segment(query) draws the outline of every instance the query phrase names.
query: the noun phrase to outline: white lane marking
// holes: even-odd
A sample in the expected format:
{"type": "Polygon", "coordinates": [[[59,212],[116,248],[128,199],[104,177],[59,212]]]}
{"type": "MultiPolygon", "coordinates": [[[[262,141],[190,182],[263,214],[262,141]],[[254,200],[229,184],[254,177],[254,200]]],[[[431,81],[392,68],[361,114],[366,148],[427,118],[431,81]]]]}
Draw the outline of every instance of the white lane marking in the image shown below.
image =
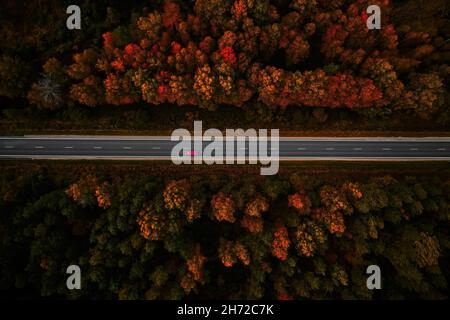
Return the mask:
{"type": "Polygon", "coordinates": [[[440,149],[436,149],[439,151],[446,151],[446,148],[438,148],[440,149]]]}
{"type": "Polygon", "coordinates": [[[73,147],[71,146],[68,146],[64,147],[64,149],[73,149],[73,147]]]}
{"type": "Polygon", "coordinates": [[[298,148],[296,149],[301,151],[308,150],[306,148],[298,148]]]}
{"type": "Polygon", "coordinates": [[[12,149],[15,147],[13,146],[5,146],[6,149],[12,149]]]}
{"type": "Polygon", "coordinates": [[[417,151],[420,149],[418,148],[410,148],[410,151],[417,151]]]}
{"type": "Polygon", "coordinates": [[[103,149],[102,147],[95,146],[94,149],[98,150],[103,149]]]}
{"type": "Polygon", "coordinates": [[[352,150],[357,151],[361,151],[364,149],[360,148],[355,148],[352,150]]]}
{"type": "Polygon", "coordinates": [[[244,148],[240,148],[240,150],[247,150],[247,148],[245,146],[244,148]]]}
{"type": "Polygon", "coordinates": [[[131,150],[131,147],[123,147],[123,149],[127,150],[131,150]]]}
{"type": "Polygon", "coordinates": [[[331,151],[335,150],[335,148],[326,148],[327,151],[331,151]]]}
{"type": "Polygon", "coordinates": [[[159,150],[162,148],[158,147],[152,147],[153,150],[159,150]]]}
{"type": "Polygon", "coordinates": [[[38,149],[44,149],[44,147],[42,146],[36,146],[33,148],[38,149]]]}
{"type": "Polygon", "coordinates": [[[393,149],[390,148],[382,148],[383,151],[389,151],[393,149]]]}

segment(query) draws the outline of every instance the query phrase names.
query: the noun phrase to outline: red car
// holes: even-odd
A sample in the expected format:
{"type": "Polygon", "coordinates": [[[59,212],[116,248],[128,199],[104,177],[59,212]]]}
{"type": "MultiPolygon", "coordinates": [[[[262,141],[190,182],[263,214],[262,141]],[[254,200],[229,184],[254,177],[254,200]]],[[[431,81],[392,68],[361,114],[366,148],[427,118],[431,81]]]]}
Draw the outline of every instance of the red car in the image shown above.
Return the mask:
{"type": "Polygon", "coordinates": [[[189,150],[191,151],[187,151],[186,150],[185,155],[190,156],[197,156],[198,154],[198,152],[197,151],[189,150]]]}

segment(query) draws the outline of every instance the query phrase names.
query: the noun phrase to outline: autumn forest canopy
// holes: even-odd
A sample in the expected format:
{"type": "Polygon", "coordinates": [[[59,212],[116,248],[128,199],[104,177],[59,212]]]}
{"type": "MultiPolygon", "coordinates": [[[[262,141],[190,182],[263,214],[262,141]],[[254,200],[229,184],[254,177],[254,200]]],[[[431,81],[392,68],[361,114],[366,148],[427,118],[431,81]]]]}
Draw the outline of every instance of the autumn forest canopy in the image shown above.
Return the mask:
{"type": "MultiPolygon", "coordinates": [[[[326,121],[328,111],[343,114],[350,110],[369,117],[397,115],[408,116],[448,125],[448,82],[450,71],[450,25],[446,1],[433,1],[420,5],[423,1],[392,1],[340,0],[336,1],[314,0],[239,0],[233,1],[207,0],[185,1],[133,1],[126,8],[112,1],[108,7],[104,0],[94,4],[89,1],[82,2],[83,24],[81,31],[70,31],[65,28],[66,17],[63,5],[52,4],[45,9],[56,13],[50,18],[41,17],[37,21],[40,31],[48,29],[45,34],[25,34],[26,31],[36,32],[38,28],[29,27],[27,31],[14,29],[14,10],[21,6],[11,3],[4,13],[7,23],[2,27],[3,53],[0,59],[0,95],[11,99],[21,99],[33,108],[44,110],[66,109],[73,105],[88,108],[134,106],[138,109],[160,108],[162,113],[170,106],[193,106],[215,111],[219,106],[237,107],[255,115],[255,121],[270,118],[267,114],[282,113],[288,107],[299,112],[312,112],[318,122],[326,121]],[[381,30],[368,30],[366,9],[370,3],[381,7],[382,21],[381,30]]],[[[40,1],[31,1],[27,8],[37,10],[40,1]]],[[[287,114],[286,125],[292,119],[287,114]]]]}
{"type": "Polygon", "coordinates": [[[450,180],[444,166],[413,175],[409,170],[369,171],[329,169],[285,169],[276,177],[264,178],[250,172],[225,172],[201,169],[188,173],[165,166],[152,169],[145,165],[125,166],[50,164],[26,164],[21,167],[10,163],[0,167],[0,289],[18,297],[38,296],[47,297],[119,299],[170,299],[191,298],[214,299],[441,299],[448,296],[450,236],[449,229],[450,180]],[[83,289],[70,291],[66,287],[66,267],[72,264],[79,265],[83,271],[83,289]],[[368,290],[366,268],[370,265],[378,265],[382,271],[383,290],[368,290]]]}

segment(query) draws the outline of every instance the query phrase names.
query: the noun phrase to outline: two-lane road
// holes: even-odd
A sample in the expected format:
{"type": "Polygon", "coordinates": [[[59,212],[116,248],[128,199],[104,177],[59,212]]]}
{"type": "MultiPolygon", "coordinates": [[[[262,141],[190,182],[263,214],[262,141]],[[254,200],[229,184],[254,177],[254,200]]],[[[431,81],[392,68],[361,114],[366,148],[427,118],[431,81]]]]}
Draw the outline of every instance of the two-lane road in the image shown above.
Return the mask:
{"type": "MultiPolygon", "coordinates": [[[[171,142],[170,137],[131,137],[109,136],[25,136],[23,137],[0,137],[0,158],[53,159],[101,159],[150,160],[169,160],[173,146],[178,142],[171,142]]],[[[446,161],[450,160],[450,138],[321,138],[300,137],[296,138],[280,138],[279,149],[280,160],[290,161],[303,160],[383,160],[387,161],[394,160],[437,160],[446,161]]],[[[242,151],[251,157],[256,155],[250,153],[248,148],[244,147],[242,151]]],[[[226,153],[226,156],[233,156],[240,149],[236,145],[234,154],[226,153]]],[[[210,142],[204,142],[205,146],[210,142]]]]}

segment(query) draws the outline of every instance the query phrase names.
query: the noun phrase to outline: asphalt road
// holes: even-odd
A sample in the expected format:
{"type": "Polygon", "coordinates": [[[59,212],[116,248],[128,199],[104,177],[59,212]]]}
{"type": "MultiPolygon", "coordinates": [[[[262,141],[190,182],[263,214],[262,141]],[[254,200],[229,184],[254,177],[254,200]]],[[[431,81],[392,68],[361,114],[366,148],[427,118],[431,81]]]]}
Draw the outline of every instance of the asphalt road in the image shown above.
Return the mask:
{"type": "MultiPolygon", "coordinates": [[[[176,142],[170,141],[170,137],[126,137],[112,136],[108,137],[76,136],[26,136],[24,137],[0,137],[0,158],[56,159],[122,159],[159,160],[170,159],[171,151],[176,142]]],[[[450,161],[450,138],[417,138],[413,139],[405,138],[281,138],[279,145],[279,155],[281,160],[393,160],[439,160],[450,161]]],[[[253,156],[245,146],[240,152],[246,152],[246,156],[253,156]]],[[[204,142],[205,146],[210,142],[204,142]]]]}

